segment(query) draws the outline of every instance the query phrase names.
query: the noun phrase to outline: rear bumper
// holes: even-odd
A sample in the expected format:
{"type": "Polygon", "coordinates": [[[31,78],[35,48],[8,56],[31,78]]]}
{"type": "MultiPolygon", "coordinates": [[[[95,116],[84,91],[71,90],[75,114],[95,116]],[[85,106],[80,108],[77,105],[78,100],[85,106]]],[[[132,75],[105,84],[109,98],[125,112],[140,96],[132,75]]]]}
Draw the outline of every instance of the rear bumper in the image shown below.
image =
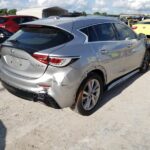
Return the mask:
{"type": "Polygon", "coordinates": [[[15,95],[16,95],[22,98],[36,101],[36,98],[42,95],[44,98],[49,99],[53,99],[54,102],[61,108],[70,107],[74,104],[77,90],[79,86],[80,83],[79,72],[70,68],[68,70],[62,69],[59,73],[57,69],[56,72],[57,73],[52,73],[51,69],[46,71],[45,74],[43,76],[37,79],[29,79],[25,78],[15,75],[8,71],[2,66],[1,68],[0,75],[1,80],[8,91],[9,91],[15,95]],[[49,85],[49,87],[47,88],[39,85],[42,83],[50,84],[49,85]]]}
{"type": "Polygon", "coordinates": [[[2,82],[2,84],[8,91],[14,95],[15,95],[26,100],[34,101],[35,102],[39,101],[42,102],[47,105],[51,107],[56,109],[60,109],[60,107],[53,98],[49,96],[45,93],[38,93],[40,94],[30,92],[28,91],[24,91],[11,86],[4,82],[2,82]]]}

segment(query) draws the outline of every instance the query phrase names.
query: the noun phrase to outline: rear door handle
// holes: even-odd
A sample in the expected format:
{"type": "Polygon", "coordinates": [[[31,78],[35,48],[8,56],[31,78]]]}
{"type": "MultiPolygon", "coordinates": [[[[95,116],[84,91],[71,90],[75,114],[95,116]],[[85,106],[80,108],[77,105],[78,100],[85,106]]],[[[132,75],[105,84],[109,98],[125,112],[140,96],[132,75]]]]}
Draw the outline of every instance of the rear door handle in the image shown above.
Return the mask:
{"type": "Polygon", "coordinates": [[[101,49],[100,52],[103,54],[107,54],[109,52],[105,49],[101,49]]]}

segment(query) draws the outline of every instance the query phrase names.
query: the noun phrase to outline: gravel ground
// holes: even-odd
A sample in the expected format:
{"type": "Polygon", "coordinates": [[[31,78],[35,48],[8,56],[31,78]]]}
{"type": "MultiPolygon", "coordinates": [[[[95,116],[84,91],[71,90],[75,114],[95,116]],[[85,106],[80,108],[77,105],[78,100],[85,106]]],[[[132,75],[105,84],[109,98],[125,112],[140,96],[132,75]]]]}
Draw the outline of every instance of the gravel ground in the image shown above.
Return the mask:
{"type": "Polygon", "coordinates": [[[41,104],[22,100],[12,95],[5,90],[0,85],[0,150],[72,150],[150,150],[150,83],[150,72],[149,72],[141,76],[138,74],[131,78],[121,85],[117,87],[106,93],[103,100],[100,108],[92,115],[88,117],[83,117],[72,111],[69,108],[61,110],[56,110],[48,107],[41,104]]]}

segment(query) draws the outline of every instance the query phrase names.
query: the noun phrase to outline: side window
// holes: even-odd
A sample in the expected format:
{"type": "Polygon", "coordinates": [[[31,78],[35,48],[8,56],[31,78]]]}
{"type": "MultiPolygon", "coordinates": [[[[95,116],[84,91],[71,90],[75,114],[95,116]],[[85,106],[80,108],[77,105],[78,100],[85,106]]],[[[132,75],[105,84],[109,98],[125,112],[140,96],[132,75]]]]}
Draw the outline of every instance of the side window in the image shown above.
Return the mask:
{"type": "Polygon", "coordinates": [[[92,42],[99,41],[98,38],[97,34],[93,27],[93,26],[89,27],[88,26],[89,38],[89,42],[92,42]]]}
{"type": "Polygon", "coordinates": [[[122,24],[117,23],[119,24],[115,23],[115,26],[117,30],[119,39],[121,40],[132,39],[136,39],[137,37],[135,33],[128,27],[122,24]]]}
{"type": "Polygon", "coordinates": [[[88,36],[88,41],[91,42],[98,41],[97,33],[96,32],[93,27],[92,25],[91,27],[89,27],[81,29],[81,33],[82,32],[88,36]]]}
{"type": "Polygon", "coordinates": [[[94,30],[96,31],[98,38],[99,41],[112,41],[116,40],[116,37],[112,24],[108,23],[104,24],[102,24],[96,25],[94,26],[94,30]]]}
{"type": "Polygon", "coordinates": [[[21,23],[29,22],[29,21],[28,17],[22,17],[21,19],[21,23]]]}
{"type": "Polygon", "coordinates": [[[27,18],[30,20],[28,21],[33,21],[37,20],[37,18],[31,17],[27,18]]]}
{"type": "Polygon", "coordinates": [[[108,23],[106,24],[101,24],[92,26],[82,29],[81,28],[81,32],[82,32],[88,36],[89,40],[89,42],[102,41],[112,41],[116,40],[116,36],[112,25],[108,23]]]}
{"type": "Polygon", "coordinates": [[[36,20],[36,18],[30,17],[25,17],[23,18],[22,19],[22,23],[28,22],[36,20]]]}
{"type": "Polygon", "coordinates": [[[17,17],[19,18],[14,18],[13,21],[18,24],[22,23],[21,22],[21,18],[17,17]]]}
{"type": "Polygon", "coordinates": [[[89,36],[88,29],[89,28],[84,28],[80,30],[81,32],[88,36],[89,36]]]}
{"type": "Polygon", "coordinates": [[[28,21],[28,18],[26,17],[18,17],[14,19],[13,20],[18,24],[24,23],[28,21]]]}
{"type": "Polygon", "coordinates": [[[18,24],[19,24],[32,21],[37,20],[36,18],[32,17],[16,17],[18,18],[14,18],[13,21],[14,21],[18,24]]]}

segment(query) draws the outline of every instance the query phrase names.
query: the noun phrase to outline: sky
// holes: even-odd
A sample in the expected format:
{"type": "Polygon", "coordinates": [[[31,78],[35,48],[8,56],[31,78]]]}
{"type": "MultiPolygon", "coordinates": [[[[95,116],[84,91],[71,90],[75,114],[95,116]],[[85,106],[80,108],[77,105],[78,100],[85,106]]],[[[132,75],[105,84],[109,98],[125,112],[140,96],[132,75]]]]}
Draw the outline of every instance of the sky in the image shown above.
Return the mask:
{"type": "Polygon", "coordinates": [[[126,13],[133,13],[150,14],[150,0],[0,0],[0,8],[10,8],[8,9],[14,8],[18,9],[18,10],[31,7],[45,7],[59,6],[67,9],[71,11],[85,11],[88,13],[97,12],[95,11],[104,12],[115,14],[126,13]]]}

